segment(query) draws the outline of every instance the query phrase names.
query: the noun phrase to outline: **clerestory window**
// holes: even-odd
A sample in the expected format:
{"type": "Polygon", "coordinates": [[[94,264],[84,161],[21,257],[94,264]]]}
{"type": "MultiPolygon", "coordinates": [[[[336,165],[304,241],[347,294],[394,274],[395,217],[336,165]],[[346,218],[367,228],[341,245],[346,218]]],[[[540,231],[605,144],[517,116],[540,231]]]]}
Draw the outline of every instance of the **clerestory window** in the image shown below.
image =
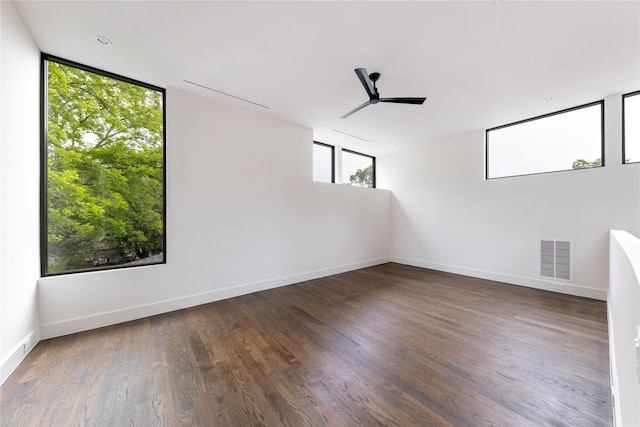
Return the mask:
{"type": "Polygon", "coordinates": [[[604,101],[593,103],[486,130],[486,179],[590,168],[604,166],[604,101]]]}
{"type": "Polygon", "coordinates": [[[623,163],[636,163],[640,162],[640,91],[632,93],[623,96],[623,163]]]}

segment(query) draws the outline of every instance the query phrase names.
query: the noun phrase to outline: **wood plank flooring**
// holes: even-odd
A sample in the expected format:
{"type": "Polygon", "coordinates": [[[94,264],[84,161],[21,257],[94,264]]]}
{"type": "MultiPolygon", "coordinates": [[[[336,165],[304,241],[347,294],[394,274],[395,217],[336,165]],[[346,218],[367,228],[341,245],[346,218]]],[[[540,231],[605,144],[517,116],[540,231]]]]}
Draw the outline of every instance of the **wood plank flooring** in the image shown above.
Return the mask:
{"type": "Polygon", "coordinates": [[[606,303],[391,263],[95,330],[40,342],[0,389],[0,420],[2,426],[498,426],[612,426],[606,303]]]}

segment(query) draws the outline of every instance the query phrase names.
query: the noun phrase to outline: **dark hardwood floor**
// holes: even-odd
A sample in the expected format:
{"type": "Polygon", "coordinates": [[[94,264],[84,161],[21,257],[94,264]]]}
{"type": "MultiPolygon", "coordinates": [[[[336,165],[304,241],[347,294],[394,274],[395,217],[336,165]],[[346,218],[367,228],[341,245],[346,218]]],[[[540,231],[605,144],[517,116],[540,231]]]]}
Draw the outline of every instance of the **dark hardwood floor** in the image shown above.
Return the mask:
{"type": "Polygon", "coordinates": [[[40,342],[1,388],[1,426],[524,426],[612,426],[606,312],[606,303],[391,263],[122,324],[40,342]]]}

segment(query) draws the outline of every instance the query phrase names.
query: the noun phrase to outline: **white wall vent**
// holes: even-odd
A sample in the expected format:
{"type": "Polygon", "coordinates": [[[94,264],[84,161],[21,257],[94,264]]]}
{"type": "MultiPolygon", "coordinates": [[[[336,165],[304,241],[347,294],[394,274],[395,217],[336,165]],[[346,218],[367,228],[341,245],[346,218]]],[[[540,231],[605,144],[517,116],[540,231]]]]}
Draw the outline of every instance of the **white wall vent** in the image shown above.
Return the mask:
{"type": "Polygon", "coordinates": [[[570,281],[572,279],[571,274],[572,268],[572,250],[570,241],[540,240],[540,276],[570,281]]]}

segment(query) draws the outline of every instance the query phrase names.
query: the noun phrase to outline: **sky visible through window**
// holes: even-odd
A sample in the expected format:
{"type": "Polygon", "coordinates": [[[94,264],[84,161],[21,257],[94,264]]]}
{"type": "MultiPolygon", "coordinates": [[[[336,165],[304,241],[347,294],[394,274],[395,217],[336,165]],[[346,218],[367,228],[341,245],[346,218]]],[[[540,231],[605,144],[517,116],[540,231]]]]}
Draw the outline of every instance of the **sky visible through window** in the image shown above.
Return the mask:
{"type": "Polygon", "coordinates": [[[625,150],[624,155],[626,163],[640,162],[640,93],[632,96],[628,96],[624,98],[625,127],[625,150]]]}
{"type": "Polygon", "coordinates": [[[603,106],[599,103],[574,110],[514,125],[487,131],[487,178],[493,178],[532,174],[554,171],[571,170],[575,161],[580,160],[593,163],[602,157],[602,124],[601,115],[603,106]]]}
{"type": "Polygon", "coordinates": [[[313,144],[313,180],[319,182],[323,182],[332,183],[332,157],[333,151],[331,147],[325,145],[313,144]]]}

